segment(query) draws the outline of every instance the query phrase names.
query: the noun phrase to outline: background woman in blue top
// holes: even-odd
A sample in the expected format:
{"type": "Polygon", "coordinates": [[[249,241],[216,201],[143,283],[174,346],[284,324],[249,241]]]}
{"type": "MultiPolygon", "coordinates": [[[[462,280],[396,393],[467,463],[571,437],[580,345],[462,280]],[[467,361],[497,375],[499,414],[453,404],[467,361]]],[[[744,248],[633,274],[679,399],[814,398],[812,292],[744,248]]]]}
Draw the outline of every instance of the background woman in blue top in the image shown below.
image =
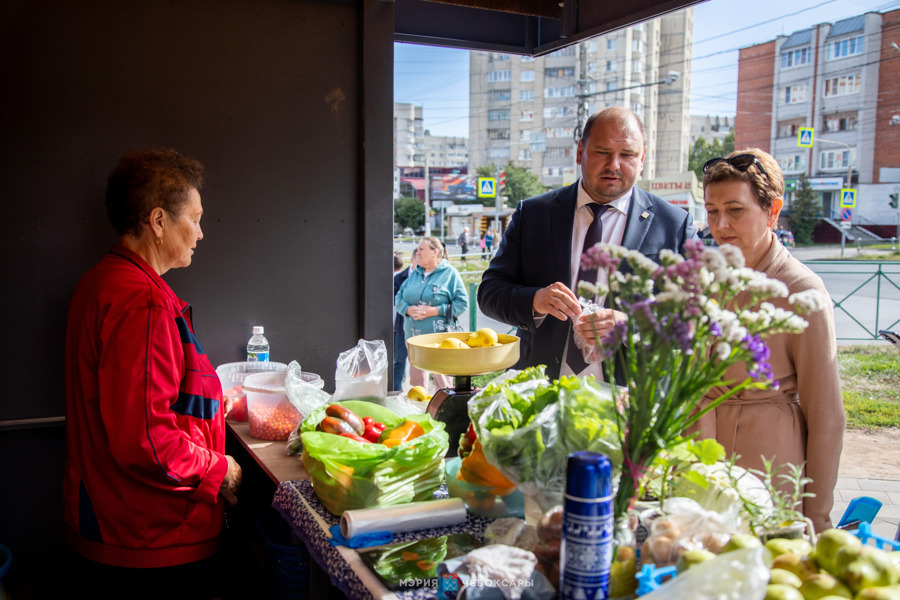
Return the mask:
{"type": "MultiPolygon", "coordinates": [[[[469,302],[466,288],[458,271],[445,259],[445,252],[440,241],[434,237],[425,237],[420,242],[417,252],[417,267],[402,284],[395,297],[395,306],[398,314],[404,315],[404,334],[406,339],[417,335],[448,331],[457,318],[467,310],[469,302]]],[[[410,365],[410,386],[421,385],[427,389],[427,373],[422,371],[410,365]]],[[[434,373],[434,390],[452,386],[450,377],[434,373]]]]}

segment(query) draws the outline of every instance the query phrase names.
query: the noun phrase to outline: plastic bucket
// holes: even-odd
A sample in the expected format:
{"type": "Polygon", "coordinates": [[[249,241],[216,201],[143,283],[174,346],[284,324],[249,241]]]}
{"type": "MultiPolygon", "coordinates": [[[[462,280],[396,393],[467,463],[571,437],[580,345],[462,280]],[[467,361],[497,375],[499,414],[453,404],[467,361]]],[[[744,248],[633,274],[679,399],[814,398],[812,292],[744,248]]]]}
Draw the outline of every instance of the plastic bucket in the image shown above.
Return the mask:
{"type": "Polygon", "coordinates": [[[279,362],[244,362],[225,363],[216,368],[216,372],[219,377],[223,390],[223,395],[226,400],[231,402],[231,408],[226,416],[229,420],[243,422],[248,420],[246,397],[242,387],[245,379],[253,374],[276,371],[283,371],[287,370],[287,365],[279,362]]]}
{"type": "MultiPolygon", "coordinates": [[[[274,371],[250,375],[244,380],[243,389],[247,398],[249,429],[250,435],[258,439],[278,441],[286,441],[303,417],[289,400],[284,386],[286,371],[274,371]]],[[[324,385],[324,381],[317,374],[304,372],[300,375],[305,381],[321,389],[324,385]]]]}

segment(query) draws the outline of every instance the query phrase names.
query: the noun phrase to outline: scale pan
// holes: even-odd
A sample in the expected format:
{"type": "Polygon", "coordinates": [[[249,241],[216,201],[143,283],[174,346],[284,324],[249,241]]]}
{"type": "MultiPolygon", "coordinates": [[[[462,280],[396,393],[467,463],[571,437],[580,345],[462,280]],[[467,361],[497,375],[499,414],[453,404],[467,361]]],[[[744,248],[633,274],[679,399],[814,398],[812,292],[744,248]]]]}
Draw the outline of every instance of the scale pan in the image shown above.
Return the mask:
{"type": "Polygon", "coordinates": [[[465,342],[472,332],[448,332],[415,336],[408,339],[408,357],[411,364],[421,370],[448,375],[464,376],[484,374],[506,369],[515,365],[520,356],[519,337],[498,333],[499,346],[470,348],[439,348],[434,346],[449,338],[456,338],[465,342]]]}

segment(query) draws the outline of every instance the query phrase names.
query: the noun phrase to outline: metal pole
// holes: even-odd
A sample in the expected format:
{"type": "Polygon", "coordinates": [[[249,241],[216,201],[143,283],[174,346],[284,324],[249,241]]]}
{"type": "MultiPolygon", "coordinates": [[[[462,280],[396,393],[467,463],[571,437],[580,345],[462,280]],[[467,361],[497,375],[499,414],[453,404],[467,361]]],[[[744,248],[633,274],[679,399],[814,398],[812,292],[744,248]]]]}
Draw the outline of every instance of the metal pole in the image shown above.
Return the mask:
{"type": "MultiPolygon", "coordinates": [[[[499,223],[500,215],[500,169],[498,165],[496,168],[496,179],[497,183],[495,189],[495,224],[498,236],[500,233],[499,223]]],[[[499,245],[499,240],[494,240],[493,242],[494,246],[499,245]]]]}
{"type": "Polygon", "coordinates": [[[426,150],[425,163],[425,237],[431,236],[430,202],[429,168],[428,163],[428,156],[426,150]]]}

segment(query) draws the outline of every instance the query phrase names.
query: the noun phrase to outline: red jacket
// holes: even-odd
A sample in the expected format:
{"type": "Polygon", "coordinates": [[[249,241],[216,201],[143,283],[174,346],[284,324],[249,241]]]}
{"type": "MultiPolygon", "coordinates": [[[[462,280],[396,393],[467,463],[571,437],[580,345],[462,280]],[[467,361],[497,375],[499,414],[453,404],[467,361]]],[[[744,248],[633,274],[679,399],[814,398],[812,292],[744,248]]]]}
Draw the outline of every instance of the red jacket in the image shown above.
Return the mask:
{"type": "Polygon", "coordinates": [[[224,422],[221,385],[213,367],[193,333],[191,310],[140,256],[118,245],[81,279],[70,302],[66,346],[66,461],[64,485],[64,516],[67,542],[83,557],[106,564],[138,568],[171,566],[204,559],[217,552],[224,514],[224,501],[217,497],[228,466],[224,454],[224,422]]]}

